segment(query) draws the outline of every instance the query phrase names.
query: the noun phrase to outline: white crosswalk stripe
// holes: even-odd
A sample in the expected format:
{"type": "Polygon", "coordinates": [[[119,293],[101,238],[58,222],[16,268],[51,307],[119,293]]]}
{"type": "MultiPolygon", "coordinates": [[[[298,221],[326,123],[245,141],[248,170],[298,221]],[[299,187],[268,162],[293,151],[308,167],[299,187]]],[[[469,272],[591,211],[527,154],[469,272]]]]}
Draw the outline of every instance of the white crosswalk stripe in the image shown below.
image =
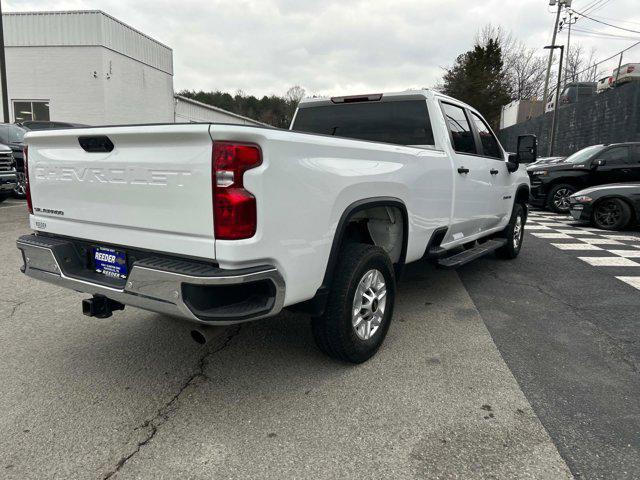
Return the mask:
{"type": "Polygon", "coordinates": [[[632,287],[640,290],[640,269],[635,267],[640,267],[640,233],[608,231],[593,228],[584,223],[575,221],[570,216],[548,212],[530,211],[525,229],[532,235],[542,240],[550,240],[550,244],[554,247],[569,254],[577,254],[576,258],[595,268],[602,268],[609,272],[615,270],[614,276],[621,281],[632,287]],[[593,256],[579,255],[583,252],[593,256]]]}

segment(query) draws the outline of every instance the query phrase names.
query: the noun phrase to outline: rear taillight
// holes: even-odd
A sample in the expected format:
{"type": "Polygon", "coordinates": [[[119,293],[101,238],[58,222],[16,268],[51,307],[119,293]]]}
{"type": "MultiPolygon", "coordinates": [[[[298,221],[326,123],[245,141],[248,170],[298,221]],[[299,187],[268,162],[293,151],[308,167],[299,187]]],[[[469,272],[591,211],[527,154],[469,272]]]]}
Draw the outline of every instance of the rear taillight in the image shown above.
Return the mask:
{"type": "Polygon", "coordinates": [[[25,146],[23,153],[23,159],[25,182],[26,198],[28,210],[30,214],[33,214],[33,208],[30,187],[28,167],[28,146],[25,146]]]}
{"type": "Polygon", "coordinates": [[[257,217],[256,199],[249,191],[244,188],[243,179],[244,172],[258,166],[262,163],[262,154],[258,145],[241,143],[225,142],[214,142],[212,163],[213,185],[214,221],[215,235],[216,239],[231,240],[250,238],[256,233],[257,217]]]}

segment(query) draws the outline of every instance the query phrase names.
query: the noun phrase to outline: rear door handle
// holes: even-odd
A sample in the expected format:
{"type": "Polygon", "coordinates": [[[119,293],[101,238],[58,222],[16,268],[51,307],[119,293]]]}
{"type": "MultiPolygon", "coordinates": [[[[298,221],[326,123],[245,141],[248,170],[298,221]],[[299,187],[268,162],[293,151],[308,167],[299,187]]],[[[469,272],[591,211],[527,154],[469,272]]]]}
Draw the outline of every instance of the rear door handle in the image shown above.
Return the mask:
{"type": "Polygon", "coordinates": [[[491,169],[490,172],[491,175],[497,175],[499,172],[499,170],[495,169],[491,169]]]}
{"type": "Polygon", "coordinates": [[[460,167],[456,170],[461,174],[465,174],[469,173],[469,169],[464,167],[460,167]]]}

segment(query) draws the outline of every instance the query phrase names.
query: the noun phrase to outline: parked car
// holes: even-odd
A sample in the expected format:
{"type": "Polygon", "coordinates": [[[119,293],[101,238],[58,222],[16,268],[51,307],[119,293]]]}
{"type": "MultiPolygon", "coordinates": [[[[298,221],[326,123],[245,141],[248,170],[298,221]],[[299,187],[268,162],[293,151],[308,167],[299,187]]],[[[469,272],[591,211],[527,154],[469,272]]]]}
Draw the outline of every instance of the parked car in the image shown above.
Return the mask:
{"type": "Polygon", "coordinates": [[[611,88],[613,83],[614,77],[613,77],[609,75],[598,80],[596,89],[596,93],[601,93],[611,88]]]}
{"type": "Polygon", "coordinates": [[[12,195],[17,183],[17,180],[14,161],[12,151],[8,146],[0,144],[0,203],[3,202],[12,195]]]}
{"type": "MultiPolygon", "coordinates": [[[[580,102],[581,101],[596,94],[596,90],[597,86],[596,82],[572,82],[565,85],[560,95],[560,104],[563,105],[580,102]]],[[[545,112],[550,112],[555,109],[556,101],[556,93],[554,90],[548,98],[545,108],[545,112]]]]}
{"type": "Polygon", "coordinates": [[[578,191],[570,197],[570,212],[574,219],[589,222],[595,227],[608,230],[621,230],[632,224],[638,224],[640,217],[640,182],[634,183],[624,183],[603,185],[578,191]]]}
{"type": "Polygon", "coordinates": [[[636,63],[631,63],[620,66],[620,69],[617,68],[613,70],[612,76],[614,84],[617,85],[631,81],[635,81],[640,79],[640,64],[636,63]],[[618,74],[618,70],[621,72],[618,74]]]}
{"type": "MultiPolygon", "coordinates": [[[[381,346],[393,316],[396,279],[405,264],[427,257],[450,269],[494,251],[503,258],[516,258],[522,246],[530,179],[518,163],[535,160],[535,136],[521,136],[517,154],[508,157],[482,115],[466,104],[432,91],[409,92],[304,100],[299,106],[289,131],[248,125],[205,124],[122,126],[27,133],[30,223],[36,234],[19,237],[17,246],[29,260],[22,269],[26,275],[92,295],[82,303],[84,314],[104,318],[127,305],[181,317],[205,326],[233,324],[275,315],[285,306],[311,312],[314,336],[321,351],[348,362],[364,362],[381,346]]],[[[195,328],[193,338],[206,342],[207,328],[195,328]]]]}
{"type": "Polygon", "coordinates": [[[18,125],[9,123],[0,123],[0,143],[1,143],[9,147],[12,151],[15,162],[15,167],[17,178],[16,186],[13,193],[15,197],[21,198],[25,198],[25,194],[26,188],[25,184],[24,165],[23,157],[24,141],[23,141],[26,130],[18,125]]]}
{"type": "Polygon", "coordinates": [[[570,206],[569,197],[581,189],[597,185],[618,182],[635,182],[640,181],[640,142],[630,142],[605,145],[594,145],[583,149],[570,156],[563,162],[553,165],[544,165],[536,167],[528,171],[531,181],[531,193],[530,204],[546,208],[559,213],[569,213],[570,206]]]}

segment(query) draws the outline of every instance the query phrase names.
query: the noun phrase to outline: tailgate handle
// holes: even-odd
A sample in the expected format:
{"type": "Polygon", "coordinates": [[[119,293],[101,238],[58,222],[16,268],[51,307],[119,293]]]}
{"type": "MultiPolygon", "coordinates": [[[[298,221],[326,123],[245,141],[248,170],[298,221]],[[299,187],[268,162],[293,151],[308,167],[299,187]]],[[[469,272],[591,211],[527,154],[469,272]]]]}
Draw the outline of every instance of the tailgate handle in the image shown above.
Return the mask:
{"type": "Polygon", "coordinates": [[[102,135],[100,136],[82,136],[78,137],[79,144],[85,151],[90,152],[110,152],[114,150],[114,145],[111,141],[107,136],[102,135]]]}

